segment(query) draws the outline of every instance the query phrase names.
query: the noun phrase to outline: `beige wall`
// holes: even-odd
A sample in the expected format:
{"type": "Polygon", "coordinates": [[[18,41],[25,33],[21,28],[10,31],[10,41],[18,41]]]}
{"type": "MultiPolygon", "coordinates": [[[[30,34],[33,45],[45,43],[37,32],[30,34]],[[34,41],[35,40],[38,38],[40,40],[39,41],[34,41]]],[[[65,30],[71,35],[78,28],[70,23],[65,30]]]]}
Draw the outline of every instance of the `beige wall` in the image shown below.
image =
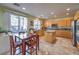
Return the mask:
{"type": "Polygon", "coordinates": [[[5,34],[0,34],[0,55],[3,55],[9,52],[10,48],[9,36],[5,34]]]}

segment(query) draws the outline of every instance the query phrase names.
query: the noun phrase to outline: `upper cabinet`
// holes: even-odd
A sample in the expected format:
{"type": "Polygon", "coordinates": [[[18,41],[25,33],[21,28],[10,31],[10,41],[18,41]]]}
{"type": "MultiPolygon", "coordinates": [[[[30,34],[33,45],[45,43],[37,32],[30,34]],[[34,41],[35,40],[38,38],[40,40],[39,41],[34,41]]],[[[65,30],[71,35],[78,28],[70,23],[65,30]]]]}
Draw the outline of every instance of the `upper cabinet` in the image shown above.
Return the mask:
{"type": "Polygon", "coordinates": [[[71,19],[67,19],[66,21],[66,25],[67,27],[71,27],[71,25],[73,18],[71,19]]]}
{"type": "Polygon", "coordinates": [[[47,27],[51,26],[52,24],[56,24],[60,27],[71,27],[71,23],[73,19],[73,17],[69,17],[71,18],[64,18],[57,21],[51,20],[45,20],[44,22],[44,26],[47,27]]]}
{"type": "Polygon", "coordinates": [[[69,17],[71,18],[65,18],[66,22],[66,27],[71,27],[71,24],[73,20],[73,17],[69,17]]]}
{"type": "Polygon", "coordinates": [[[66,25],[66,20],[59,20],[58,22],[58,26],[61,27],[65,27],[66,25]]]}
{"type": "Polygon", "coordinates": [[[47,27],[51,26],[52,24],[56,24],[56,22],[52,20],[45,20],[44,22],[44,26],[47,27]]]}
{"type": "Polygon", "coordinates": [[[71,25],[71,21],[72,23],[73,18],[65,18],[61,20],[60,20],[57,22],[58,26],[63,27],[70,27],[71,25]]]}

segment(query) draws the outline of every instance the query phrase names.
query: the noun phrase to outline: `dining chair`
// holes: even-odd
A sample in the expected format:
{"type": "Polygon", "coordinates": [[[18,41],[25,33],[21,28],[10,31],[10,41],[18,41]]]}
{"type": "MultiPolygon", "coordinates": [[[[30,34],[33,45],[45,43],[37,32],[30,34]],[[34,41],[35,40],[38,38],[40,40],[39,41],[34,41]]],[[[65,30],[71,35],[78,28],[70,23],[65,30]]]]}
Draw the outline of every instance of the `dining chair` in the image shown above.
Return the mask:
{"type": "Polygon", "coordinates": [[[10,53],[11,55],[15,55],[18,47],[19,48],[20,48],[21,51],[19,51],[21,52],[17,54],[20,54],[21,53],[22,49],[22,42],[20,38],[16,36],[12,37],[14,36],[12,35],[9,36],[10,42],[10,53]],[[20,41],[17,41],[18,38],[20,41]]]}
{"type": "Polygon", "coordinates": [[[37,35],[33,35],[27,38],[24,38],[22,41],[22,54],[25,55],[26,54],[26,50],[31,56],[35,51],[36,56],[37,54],[38,49],[39,51],[39,36],[37,35]],[[26,48],[27,46],[28,50],[26,48]]]}

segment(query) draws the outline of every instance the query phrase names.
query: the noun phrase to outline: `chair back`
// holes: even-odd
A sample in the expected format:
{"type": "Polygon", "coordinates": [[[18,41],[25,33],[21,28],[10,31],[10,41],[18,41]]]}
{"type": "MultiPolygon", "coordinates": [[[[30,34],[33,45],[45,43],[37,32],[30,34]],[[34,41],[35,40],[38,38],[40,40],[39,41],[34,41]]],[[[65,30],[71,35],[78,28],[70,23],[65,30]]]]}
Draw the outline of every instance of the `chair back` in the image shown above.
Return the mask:
{"type": "Polygon", "coordinates": [[[37,48],[39,51],[39,35],[33,35],[29,37],[22,40],[22,48],[23,46],[22,50],[22,54],[25,55],[26,53],[25,54],[26,50],[26,47],[25,49],[26,45],[29,47],[30,47],[29,51],[30,49],[30,54],[32,54],[32,49],[33,51],[34,47],[36,47],[35,51],[36,49],[36,55],[37,53],[37,48]]]}
{"type": "Polygon", "coordinates": [[[15,41],[12,35],[9,36],[10,42],[10,46],[13,47],[15,46],[15,41]]]}

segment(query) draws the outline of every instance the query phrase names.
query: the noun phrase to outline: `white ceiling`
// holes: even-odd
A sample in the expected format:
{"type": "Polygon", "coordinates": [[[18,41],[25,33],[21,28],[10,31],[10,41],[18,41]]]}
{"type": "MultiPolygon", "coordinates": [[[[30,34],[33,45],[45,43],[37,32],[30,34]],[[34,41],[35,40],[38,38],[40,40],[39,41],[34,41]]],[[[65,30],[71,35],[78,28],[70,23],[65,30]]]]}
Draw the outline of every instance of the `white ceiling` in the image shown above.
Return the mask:
{"type": "Polygon", "coordinates": [[[14,5],[12,4],[14,3],[3,3],[0,5],[6,6],[4,7],[8,7],[13,9],[18,10],[22,12],[31,14],[32,15],[37,17],[40,16],[44,18],[57,18],[65,17],[70,16],[74,16],[75,13],[78,9],[79,11],[79,4],[77,3],[68,3],[70,4],[66,3],[61,4],[63,3],[18,3],[21,5],[19,7],[14,5]],[[69,11],[65,10],[68,8],[72,9],[69,11]],[[27,10],[23,10],[22,7],[25,7],[26,9],[27,10]],[[54,14],[52,15],[51,16],[51,12],[54,12],[54,14]],[[66,13],[69,13],[69,15],[66,15],[66,13]],[[54,16],[55,14],[57,16],[55,17],[54,16]]]}

